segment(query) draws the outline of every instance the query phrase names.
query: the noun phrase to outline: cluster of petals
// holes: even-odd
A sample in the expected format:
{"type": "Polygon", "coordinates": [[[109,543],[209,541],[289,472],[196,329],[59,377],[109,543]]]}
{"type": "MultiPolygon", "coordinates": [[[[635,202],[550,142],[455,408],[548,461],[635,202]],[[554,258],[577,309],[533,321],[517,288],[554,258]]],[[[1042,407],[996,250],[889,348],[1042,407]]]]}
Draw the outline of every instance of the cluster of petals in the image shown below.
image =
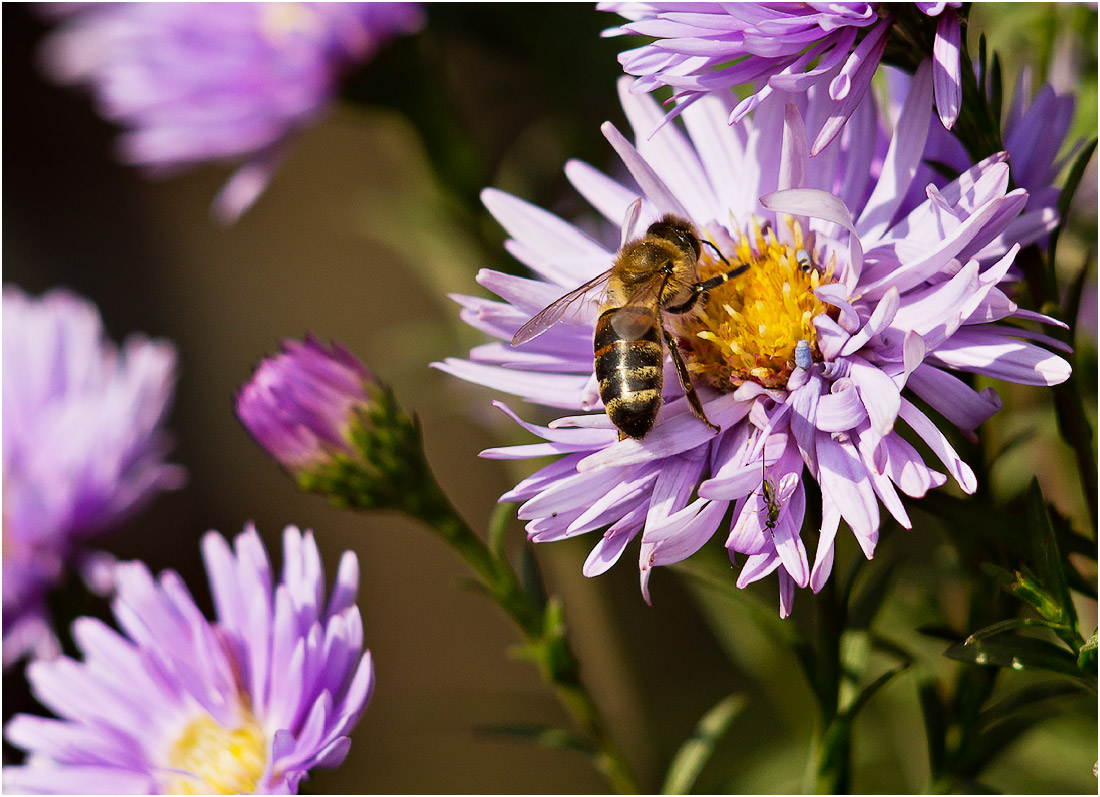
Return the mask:
{"type": "MultiPolygon", "coordinates": [[[[655,101],[623,82],[619,94],[637,139],[634,145],[608,123],[603,130],[631,176],[620,182],[577,160],[565,166],[571,183],[611,225],[619,225],[636,199],[642,197],[642,225],[670,212],[691,220],[712,240],[735,239],[755,222],[787,235],[791,217],[813,235],[815,263],[834,262],[835,280],[815,292],[832,310],[812,318],[820,357],[795,369],[784,389],[747,381],[725,392],[698,385],[706,414],[722,430],[717,436],[694,416],[667,361],[664,405],[645,439],[620,439],[605,414],[566,415],[545,427],[524,421],[502,402],[496,405],[544,442],[487,450],[482,456],[498,458],[559,457],[501,497],[518,503],[531,540],[546,541],[604,529],[583,569],[591,577],[614,565],[633,538],[640,537],[639,568],[645,597],[652,567],[686,559],[722,528],[731,557],[744,553],[739,587],[778,571],[781,614],[789,614],[796,586],[820,589],[831,571],[835,536],[843,518],[868,557],[875,551],[882,505],[903,527],[911,526],[900,493],[917,499],[952,477],[966,493],[976,489],[975,476],[916,398],[968,435],[1002,406],[993,388],[976,391],[952,372],[961,371],[1024,384],[1051,385],[1069,378],[1069,364],[1043,347],[1066,347],[1023,322],[1058,323],[1015,305],[1007,272],[1018,250],[1050,229],[1029,219],[1027,191],[1010,187],[1005,152],[970,167],[942,189],[930,185],[919,204],[903,200],[921,161],[932,117],[933,83],[927,62],[918,73],[891,136],[869,94],[859,103],[841,135],[811,160],[806,126],[831,114],[832,99],[821,86],[811,92],[767,97],[741,126],[727,125],[732,100],[714,93],[692,102],[681,114],[688,135],[671,123],[652,133],[664,114],[655,101]],[[819,484],[822,508],[813,562],[801,537],[808,479],[819,484]],[[946,473],[934,470],[899,432],[905,426],[923,441],[946,473]]],[[[476,347],[467,360],[449,359],[437,366],[461,378],[563,411],[599,410],[591,355],[595,302],[518,349],[506,342],[541,307],[611,266],[618,235],[599,242],[568,222],[508,194],[486,189],[482,200],[508,233],[507,250],[537,275],[533,280],[483,269],[477,281],[505,301],[458,295],[464,321],[501,341],[476,347]]]]}
{"type": "MultiPolygon", "coordinates": [[[[1020,73],[1002,123],[1002,139],[1005,150],[1009,153],[1013,182],[1029,192],[1028,208],[1032,222],[1052,230],[1058,220],[1057,207],[1061,189],[1055,185],[1058,176],[1083,147],[1084,139],[1078,139],[1067,146],[1066,141],[1074,116],[1076,101],[1072,94],[1058,93],[1052,85],[1044,84],[1036,90],[1030,69],[1025,67],[1020,73]]],[[[921,187],[931,181],[941,187],[946,181],[941,167],[946,166],[959,173],[969,167],[969,159],[960,141],[936,124],[930,129],[925,160],[942,165],[939,170],[923,163],[914,182],[921,187]]],[[[887,83],[891,94],[904,98],[912,78],[899,70],[890,69],[887,83]]]]}
{"type": "Polygon", "coordinates": [[[94,618],[82,617],[73,624],[73,636],[83,653],[82,662],[66,657],[30,664],[27,674],[36,697],[58,718],[18,714],[5,727],[6,740],[29,753],[25,765],[3,768],[5,792],[154,794],[161,793],[293,793],[311,768],[339,765],[349,751],[349,734],[369,699],[374,677],[370,654],[362,652],[362,622],[355,602],[359,569],[354,553],[345,551],[327,605],[324,572],[314,537],[289,526],[283,533],[283,574],[276,585],[264,544],[251,526],[230,545],[221,535],[209,531],[201,544],[218,620],[205,619],[178,573],[164,570],[156,579],[140,561],[116,564],[117,592],[112,605],[119,631],[94,618]]]}
{"type": "Polygon", "coordinates": [[[46,71],[59,82],[85,84],[94,91],[101,114],[125,128],[118,147],[123,161],[144,167],[150,174],[169,174],[202,162],[242,164],[215,201],[214,214],[226,222],[235,221],[263,191],[288,150],[293,134],[316,121],[336,95],[341,74],[350,66],[370,59],[381,45],[396,35],[417,32],[425,20],[418,3],[169,3],[139,2],[67,6],[62,25],[45,43],[43,61],[46,71]]]}
{"type": "Polygon", "coordinates": [[[158,492],[179,487],[185,478],[181,467],[163,462],[171,441],[162,427],[174,394],[176,353],[170,342],[132,335],[120,349],[107,338],[96,306],[61,289],[33,299],[14,286],[5,286],[3,294],[3,502],[4,523],[3,592],[3,659],[5,668],[28,651],[47,656],[57,649],[44,606],[45,592],[61,579],[67,565],[75,564],[93,578],[101,558],[86,549],[89,539],[120,525],[158,492]]]}
{"type": "MultiPolygon", "coordinates": [[[[615,12],[631,21],[606,33],[611,35],[636,34],[655,38],[653,42],[621,53],[619,59],[626,73],[640,77],[632,90],[647,93],[661,86],[671,87],[680,103],[672,113],[681,113],[689,104],[714,91],[728,93],[735,85],[756,84],[757,89],[734,107],[729,114],[730,123],[738,122],[774,92],[803,92],[814,86],[826,87],[830,101],[810,152],[815,155],[831,142],[865,96],[889,40],[895,4],[856,2],[814,3],[766,2],[762,3],[604,2],[598,8],[615,12]]],[[[956,2],[915,3],[923,14],[938,19],[932,54],[936,103],[942,124],[950,130],[958,116],[961,100],[960,63],[961,34],[956,2]]]]}
{"type": "Polygon", "coordinates": [[[242,423],[257,442],[291,473],[296,473],[329,459],[331,450],[350,452],[349,429],[356,408],[365,404],[368,398],[364,384],[374,379],[354,355],[335,342],[329,349],[311,336],[302,341],[284,340],[281,352],[262,361],[251,378],[239,391],[236,401],[236,412],[242,423]]]}

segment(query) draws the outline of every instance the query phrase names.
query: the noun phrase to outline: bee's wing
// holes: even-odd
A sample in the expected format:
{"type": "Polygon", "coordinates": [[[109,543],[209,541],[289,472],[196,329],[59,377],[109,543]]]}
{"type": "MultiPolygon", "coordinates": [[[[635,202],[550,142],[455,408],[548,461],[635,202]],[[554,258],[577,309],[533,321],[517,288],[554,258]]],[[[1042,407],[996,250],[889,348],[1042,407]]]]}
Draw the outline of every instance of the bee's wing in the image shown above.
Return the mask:
{"type": "Polygon", "coordinates": [[[647,333],[657,322],[659,295],[665,284],[666,276],[659,272],[635,290],[626,303],[615,311],[610,320],[612,327],[620,338],[626,340],[637,340],[647,333]]]}
{"type": "Polygon", "coordinates": [[[557,299],[524,324],[514,335],[511,342],[511,346],[518,346],[537,337],[563,318],[567,311],[594,292],[605,288],[613,269],[609,269],[591,280],[557,299]]]}

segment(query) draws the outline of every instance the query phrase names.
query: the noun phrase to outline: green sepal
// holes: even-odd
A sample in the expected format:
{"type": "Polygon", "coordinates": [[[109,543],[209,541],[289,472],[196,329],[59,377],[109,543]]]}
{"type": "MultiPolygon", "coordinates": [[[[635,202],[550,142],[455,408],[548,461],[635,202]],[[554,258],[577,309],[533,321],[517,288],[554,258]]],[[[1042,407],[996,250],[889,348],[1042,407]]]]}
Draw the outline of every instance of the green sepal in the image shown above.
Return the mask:
{"type": "Polygon", "coordinates": [[[424,456],[419,422],[400,408],[391,388],[370,381],[364,384],[368,399],[355,410],[346,430],[346,437],[350,452],[331,450],[326,460],[304,468],[296,476],[301,490],[326,495],[334,505],[362,510],[391,508],[403,510],[415,517],[423,517],[429,505],[436,503],[435,484],[424,456]]]}

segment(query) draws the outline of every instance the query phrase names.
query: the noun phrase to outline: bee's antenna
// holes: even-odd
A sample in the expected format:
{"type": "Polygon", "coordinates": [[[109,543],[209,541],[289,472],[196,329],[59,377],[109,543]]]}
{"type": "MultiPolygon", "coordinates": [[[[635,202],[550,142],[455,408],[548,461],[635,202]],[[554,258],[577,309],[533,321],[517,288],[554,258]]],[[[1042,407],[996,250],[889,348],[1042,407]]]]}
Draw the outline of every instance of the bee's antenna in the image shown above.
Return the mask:
{"type": "Polygon", "coordinates": [[[717,246],[707,239],[703,239],[701,243],[711,248],[728,269],[732,268],[729,262],[717,246]]]}

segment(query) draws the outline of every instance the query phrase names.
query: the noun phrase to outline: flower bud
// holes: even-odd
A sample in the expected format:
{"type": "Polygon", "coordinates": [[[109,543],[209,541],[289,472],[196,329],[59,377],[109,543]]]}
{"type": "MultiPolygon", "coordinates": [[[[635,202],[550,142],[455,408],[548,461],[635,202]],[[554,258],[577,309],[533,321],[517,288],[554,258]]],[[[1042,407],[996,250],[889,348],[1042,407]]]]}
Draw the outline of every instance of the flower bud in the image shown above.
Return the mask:
{"type": "Polygon", "coordinates": [[[237,415],[258,444],[295,476],[330,460],[337,453],[352,454],[351,427],[357,409],[368,403],[367,384],[373,382],[372,374],[349,352],[335,343],[330,350],[309,336],[304,342],[284,340],[282,353],[261,361],[250,381],[239,390],[236,402],[237,415]]]}
{"type": "Polygon", "coordinates": [[[420,430],[416,420],[399,407],[390,389],[381,383],[349,351],[334,343],[330,351],[311,337],[302,342],[284,340],[282,353],[263,361],[237,395],[236,414],[255,440],[296,479],[301,489],[326,495],[337,505],[361,508],[408,508],[415,500],[408,488],[423,478],[427,468],[422,449],[420,430]]]}

